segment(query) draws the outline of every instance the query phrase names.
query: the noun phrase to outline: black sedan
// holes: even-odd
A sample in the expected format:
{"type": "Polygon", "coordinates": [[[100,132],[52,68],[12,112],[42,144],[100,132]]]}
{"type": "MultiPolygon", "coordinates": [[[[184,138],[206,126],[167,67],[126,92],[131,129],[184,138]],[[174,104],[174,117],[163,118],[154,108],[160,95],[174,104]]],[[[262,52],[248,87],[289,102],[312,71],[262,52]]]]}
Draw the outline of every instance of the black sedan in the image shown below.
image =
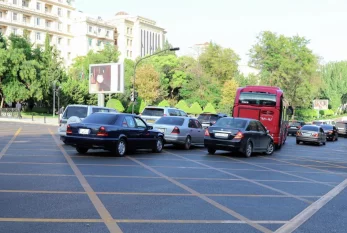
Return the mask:
{"type": "Polygon", "coordinates": [[[326,125],[321,125],[322,129],[323,129],[325,134],[326,134],[326,139],[330,141],[337,141],[338,139],[338,132],[336,127],[332,125],[324,124],[326,125]]]}
{"type": "Polygon", "coordinates": [[[244,118],[238,118],[226,117],[218,120],[214,125],[210,127],[205,130],[204,145],[208,150],[209,154],[214,154],[218,150],[223,150],[235,152],[240,152],[246,156],[246,157],[250,157],[253,152],[261,152],[270,155],[274,152],[274,148],[273,139],[268,130],[263,126],[261,122],[256,120],[244,118]]]}
{"type": "Polygon", "coordinates": [[[90,115],[81,122],[68,125],[66,134],[66,144],[76,147],[77,152],[84,154],[90,149],[102,149],[109,150],[117,156],[124,156],[128,150],[145,149],[152,149],[153,152],[161,152],[163,148],[163,141],[164,135],[160,132],[152,129],[152,127],[147,125],[140,117],[131,114],[109,113],[104,112],[102,113],[94,113],[90,115]]]}

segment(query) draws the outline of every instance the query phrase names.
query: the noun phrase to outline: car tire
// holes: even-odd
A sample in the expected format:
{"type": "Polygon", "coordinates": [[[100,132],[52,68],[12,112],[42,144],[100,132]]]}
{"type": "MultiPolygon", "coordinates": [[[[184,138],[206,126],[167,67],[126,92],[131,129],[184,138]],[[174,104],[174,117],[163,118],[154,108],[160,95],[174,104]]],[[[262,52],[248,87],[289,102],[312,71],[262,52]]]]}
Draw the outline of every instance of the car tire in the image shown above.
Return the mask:
{"type": "Polygon", "coordinates": [[[164,145],[163,140],[163,138],[162,137],[158,137],[156,143],[155,147],[152,149],[152,152],[156,153],[160,153],[162,150],[164,145]]]}
{"type": "Polygon", "coordinates": [[[215,155],[216,149],[210,147],[208,148],[207,149],[209,154],[213,155],[214,153],[215,155]]]}
{"type": "Polygon", "coordinates": [[[76,147],[76,151],[80,154],[84,154],[88,152],[89,149],[88,148],[80,147],[76,147]]]}
{"type": "Polygon", "coordinates": [[[273,141],[270,141],[267,147],[267,149],[265,153],[267,155],[272,155],[274,151],[274,145],[273,141]]]}
{"type": "Polygon", "coordinates": [[[326,145],[326,142],[322,142],[322,145],[326,145]]]}
{"type": "Polygon", "coordinates": [[[188,136],[187,137],[183,146],[183,147],[185,150],[189,150],[191,146],[191,138],[192,137],[188,136]]]}
{"type": "Polygon", "coordinates": [[[338,141],[338,136],[336,136],[335,139],[335,141],[338,141]]]}
{"type": "Polygon", "coordinates": [[[299,140],[298,140],[296,140],[296,144],[298,144],[299,146],[300,142],[299,140]]]}
{"type": "Polygon", "coordinates": [[[121,138],[121,140],[120,138],[116,146],[116,147],[113,152],[114,152],[117,157],[121,157],[125,156],[125,155],[127,151],[127,145],[125,139],[121,138]]]}
{"type": "Polygon", "coordinates": [[[244,153],[244,156],[248,158],[251,157],[251,156],[253,152],[253,146],[251,142],[249,141],[248,141],[245,147],[244,151],[243,155],[244,153]]]}

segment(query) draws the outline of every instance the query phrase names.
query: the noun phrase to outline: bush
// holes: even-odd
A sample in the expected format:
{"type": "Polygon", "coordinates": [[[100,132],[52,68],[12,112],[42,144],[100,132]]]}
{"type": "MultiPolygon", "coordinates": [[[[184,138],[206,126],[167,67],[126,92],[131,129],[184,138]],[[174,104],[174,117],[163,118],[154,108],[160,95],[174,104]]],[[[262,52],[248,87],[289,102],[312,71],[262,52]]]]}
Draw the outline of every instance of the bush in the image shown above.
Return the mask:
{"type": "Polygon", "coordinates": [[[118,99],[112,99],[108,100],[108,101],[106,105],[106,107],[115,109],[120,112],[123,112],[125,109],[122,104],[118,99]]]}
{"type": "Polygon", "coordinates": [[[198,104],[200,103],[194,102],[189,109],[188,113],[191,114],[197,115],[201,113],[202,113],[202,109],[200,105],[198,104]]]}
{"type": "Polygon", "coordinates": [[[321,116],[333,116],[334,115],[334,111],[332,109],[329,109],[325,110],[320,110],[319,113],[321,116]]]}
{"type": "Polygon", "coordinates": [[[204,112],[209,113],[216,113],[216,111],[214,107],[211,103],[209,103],[205,106],[204,111],[204,112]]]}
{"type": "Polygon", "coordinates": [[[180,100],[175,106],[175,107],[184,111],[188,113],[189,112],[189,108],[187,104],[184,100],[180,100]]]}
{"type": "MultiPolygon", "coordinates": [[[[134,107],[134,113],[138,114],[141,113],[146,106],[145,102],[140,96],[139,98],[138,96],[137,101],[134,107]]],[[[132,107],[133,103],[130,103],[127,108],[126,111],[128,113],[132,113],[132,107]]]]}
{"type": "Polygon", "coordinates": [[[170,107],[170,105],[168,101],[167,100],[163,100],[157,105],[160,107],[170,107]]]}
{"type": "Polygon", "coordinates": [[[295,115],[300,118],[306,121],[312,120],[318,118],[318,111],[313,109],[299,109],[295,111],[295,115]]]}

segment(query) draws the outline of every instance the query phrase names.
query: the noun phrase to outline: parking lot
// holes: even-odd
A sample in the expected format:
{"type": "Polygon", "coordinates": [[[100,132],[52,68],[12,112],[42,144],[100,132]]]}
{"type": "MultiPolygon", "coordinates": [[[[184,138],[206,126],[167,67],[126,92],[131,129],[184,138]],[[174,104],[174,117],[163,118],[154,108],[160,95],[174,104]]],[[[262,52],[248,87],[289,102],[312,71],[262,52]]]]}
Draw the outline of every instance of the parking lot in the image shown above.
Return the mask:
{"type": "Polygon", "coordinates": [[[294,137],[289,136],[285,146],[271,156],[256,155],[250,158],[246,158],[219,151],[214,155],[208,155],[204,148],[194,148],[188,151],[177,149],[167,145],[161,154],[155,154],[149,151],[140,151],[123,158],[113,157],[110,153],[102,151],[92,151],[83,156],[77,154],[74,148],[62,144],[56,134],[57,128],[52,126],[22,124],[18,123],[0,122],[0,232],[8,232],[63,233],[67,232],[82,233],[94,232],[169,233],[197,232],[201,233],[238,232],[315,232],[347,232],[347,193],[346,189],[347,169],[347,139],[341,138],[336,142],[327,142],[327,146],[296,145],[294,137]]]}

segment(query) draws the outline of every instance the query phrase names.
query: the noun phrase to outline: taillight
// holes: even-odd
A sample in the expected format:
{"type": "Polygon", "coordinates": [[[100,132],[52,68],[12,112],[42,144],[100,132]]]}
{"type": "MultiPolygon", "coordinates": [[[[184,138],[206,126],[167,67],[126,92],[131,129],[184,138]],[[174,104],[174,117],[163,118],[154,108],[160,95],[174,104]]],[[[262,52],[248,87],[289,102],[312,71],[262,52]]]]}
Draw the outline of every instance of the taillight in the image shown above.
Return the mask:
{"type": "Polygon", "coordinates": [[[180,131],[178,127],[177,126],[175,127],[174,128],[171,133],[172,134],[180,134],[180,131]]]}
{"type": "Polygon", "coordinates": [[[106,137],[108,136],[108,132],[107,134],[105,127],[101,126],[99,129],[98,133],[97,131],[97,136],[106,137]]]}
{"type": "Polygon", "coordinates": [[[66,134],[72,134],[72,130],[70,125],[67,125],[66,134]]]}
{"type": "Polygon", "coordinates": [[[318,137],[318,133],[315,133],[311,136],[315,137],[318,137]]]}
{"type": "Polygon", "coordinates": [[[168,114],[163,114],[164,117],[168,116],[166,115],[168,114]]]}
{"type": "Polygon", "coordinates": [[[215,121],[213,121],[212,120],[211,125],[213,125],[217,122],[215,121]]]}
{"type": "Polygon", "coordinates": [[[204,136],[210,136],[208,129],[206,129],[205,132],[204,136]]]}
{"type": "Polygon", "coordinates": [[[244,137],[243,133],[239,131],[235,136],[234,139],[242,139],[244,137]]]}
{"type": "Polygon", "coordinates": [[[327,132],[330,134],[331,134],[334,132],[332,131],[327,132]]]}

